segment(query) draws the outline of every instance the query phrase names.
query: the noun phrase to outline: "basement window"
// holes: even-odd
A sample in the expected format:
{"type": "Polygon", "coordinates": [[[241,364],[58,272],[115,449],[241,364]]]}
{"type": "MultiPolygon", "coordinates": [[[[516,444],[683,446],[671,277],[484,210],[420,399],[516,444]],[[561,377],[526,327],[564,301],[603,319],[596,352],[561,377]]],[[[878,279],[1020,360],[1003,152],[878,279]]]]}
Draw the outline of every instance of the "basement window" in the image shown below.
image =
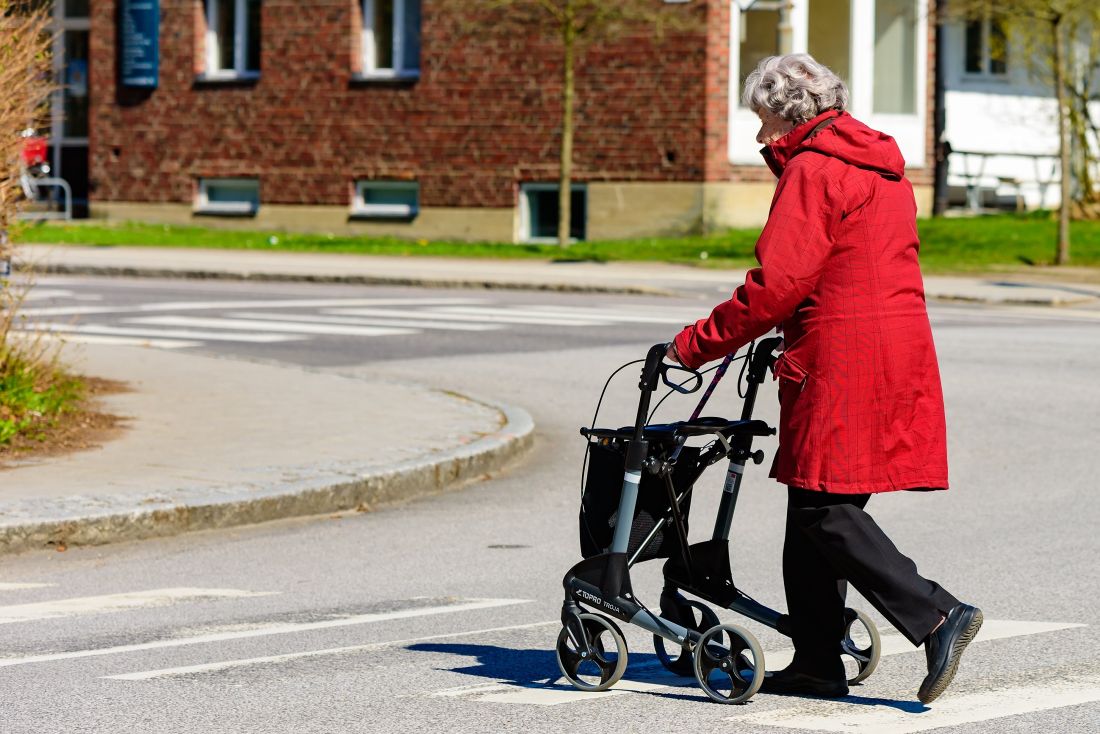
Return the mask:
{"type": "Polygon", "coordinates": [[[356,218],[365,218],[411,220],[417,216],[419,208],[419,186],[417,182],[401,181],[360,180],[356,182],[351,215],[356,218]]]}
{"type": "Polygon", "coordinates": [[[227,216],[255,216],[260,205],[259,180],[254,178],[211,178],[199,180],[199,188],[194,213],[227,216]]]}
{"type": "MultiPolygon", "coordinates": [[[[521,234],[524,241],[539,243],[550,243],[557,242],[559,211],[559,185],[549,183],[528,183],[521,186],[520,208],[521,224],[521,234]]],[[[571,188],[570,237],[574,242],[586,239],[587,209],[587,187],[583,184],[573,184],[571,188]]]]}

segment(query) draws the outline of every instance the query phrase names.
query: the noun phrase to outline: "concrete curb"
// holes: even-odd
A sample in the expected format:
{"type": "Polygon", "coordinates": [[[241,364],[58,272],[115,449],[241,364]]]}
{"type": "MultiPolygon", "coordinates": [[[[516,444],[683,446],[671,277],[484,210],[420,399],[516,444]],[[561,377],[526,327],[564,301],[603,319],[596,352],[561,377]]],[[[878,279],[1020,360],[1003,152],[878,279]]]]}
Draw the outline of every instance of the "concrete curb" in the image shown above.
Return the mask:
{"type": "Polygon", "coordinates": [[[938,294],[927,297],[932,300],[950,303],[974,303],[992,305],[1041,306],[1055,308],[1072,306],[1095,302],[1098,298],[1090,296],[1062,297],[1045,297],[1041,296],[1031,297],[995,297],[973,296],[958,294],[938,294]]]}
{"type": "Polygon", "coordinates": [[[79,497],[48,503],[51,509],[61,510],[51,517],[26,517],[7,524],[0,522],[0,555],[63,545],[92,545],[169,536],[196,530],[224,528],[274,520],[352,510],[368,511],[457,488],[498,470],[526,452],[533,443],[534,422],[527,412],[515,406],[458,396],[496,409],[502,416],[502,428],[469,444],[386,466],[358,467],[317,467],[317,474],[327,475],[260,488],[235,488],[222,492],[198,492],[183,501],[168,501],[161,497],[130,496],[124,502],[101,497],[79,497]],[[65,503],[83,505],[86,509],[64,509],[65,503]]]}
{"type": "Polygon", "coordinates": [[[448,279],[386,276],[372,276],[357,274],[337,275],[323,274],[239,271],[225,271],[179,268],[161,268],[126,266],[67,265],[53,264],[32,266],[35,273],[46,274],[96,276],[224,280],[270,282],[298,282],[417,287],[515,290],[630,295],[675,296],[674,291],[646,286],[622,286],[561,282],[509,281],[469,278],[448,279]]]}

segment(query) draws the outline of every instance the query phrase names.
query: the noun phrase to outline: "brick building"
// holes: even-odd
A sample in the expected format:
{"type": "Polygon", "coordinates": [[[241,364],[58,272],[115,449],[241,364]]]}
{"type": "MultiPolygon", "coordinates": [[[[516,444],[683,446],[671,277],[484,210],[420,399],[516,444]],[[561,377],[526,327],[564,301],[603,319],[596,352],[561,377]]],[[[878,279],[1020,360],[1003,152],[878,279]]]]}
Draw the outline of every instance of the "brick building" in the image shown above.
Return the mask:
{"type": "MultiPolygon", "coordinates": [[[[57,138],[70,147],[87,146],[86,187],[93,217],[227,226],[520,241],[554,234],[561,56],[552,35],[460,9],[460,0],[100,0],[59,2],[58,21],[87,35],[86,137],[57,138]],[[134,77],[134,9],[154,14],[151,78],[134,77]]],[[[852,114],[898,138],[924,212],[932,200],[932,34],[927,0],[651,1],[675,22],[659,37],[644,27],[586,48],[577,63],[575,231],[591,240],[761,223],[775,183],[757,154],[755,116],[737,104],[739,84],[760,57],[776,52],[782,5],[788,5],[793,51],[807,50],[841,74],[852,88],[852,114]]]]}

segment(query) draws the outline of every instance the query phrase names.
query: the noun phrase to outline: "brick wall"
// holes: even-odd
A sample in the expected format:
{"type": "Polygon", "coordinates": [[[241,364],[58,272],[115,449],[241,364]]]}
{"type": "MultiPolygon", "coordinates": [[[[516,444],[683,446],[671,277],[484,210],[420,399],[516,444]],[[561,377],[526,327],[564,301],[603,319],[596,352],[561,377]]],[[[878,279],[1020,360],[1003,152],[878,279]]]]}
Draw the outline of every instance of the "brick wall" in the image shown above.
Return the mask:
{"type": "MultiPolygon", "coordinates": [[[[253,83],[199,83],[195,77],[202,71],[204,16],[201,0],[161,0],[160,87],[151,92],[117,88],[115,0],[92,2],[90,148],[93,201],[191,202],[196,176],[260,176],[263,203],[348,205],[354,178],[417,178],[421,185],[421,206],[512,207],[518,180],[553,180],[557,165],[560,70],[558,45],[544,33],[506,29],[471,34],[431,0],[423,0],[421,78],[414,82],[357,82],[360,17],[357,0],[264,0],[262,12],[261,78],[253,83]]],[[[703,116],[717,100],[703,94],[707,47],[704,25],[712,9],[700,3],[667,6],[652,0],[663,12],[685,18],[686,25],[655,40],[647,29],[586,49],[577,65],[576,175],[579,180],[700,181],[709,167],[712,131],[703,116]]]]}

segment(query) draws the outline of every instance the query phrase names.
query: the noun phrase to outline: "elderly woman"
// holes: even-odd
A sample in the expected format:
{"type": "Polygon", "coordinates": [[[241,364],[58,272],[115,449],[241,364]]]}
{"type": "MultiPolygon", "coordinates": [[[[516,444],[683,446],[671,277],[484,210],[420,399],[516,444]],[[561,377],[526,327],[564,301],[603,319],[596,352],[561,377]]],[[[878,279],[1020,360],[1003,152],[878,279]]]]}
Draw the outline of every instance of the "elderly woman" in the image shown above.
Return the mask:
{"type": "Polygon", "coordinates": [[[780,444],[772,474],[789,488],[782,570],[796,656],[789,667],[766,677],[762,691],[835,697],[848,692],[840,651],[847,581],[852,583],[912,644],[925,646],[928,672],[918,691],[919,700],[927,704],[941,694],[955,675],[961,653],[982,625],[981,610],[960,602],[938,584],[920,576],[914,563],[897,549],[864,508],[875,492],[948,488],[943,398],[919,266],[914,194],[895,140],[858,122],[845,111],[849,93],[840,78],[806,54],[765,58],[747,79],[742,99],[763,123],[757,136],[765,160],[778,179],[769,217],[755,249],[759,264],[726,302],[676,336],[668,356],[693,369],[726,354],[778,327],[787,346],[775,365],[781,403],[780,444]]]}

